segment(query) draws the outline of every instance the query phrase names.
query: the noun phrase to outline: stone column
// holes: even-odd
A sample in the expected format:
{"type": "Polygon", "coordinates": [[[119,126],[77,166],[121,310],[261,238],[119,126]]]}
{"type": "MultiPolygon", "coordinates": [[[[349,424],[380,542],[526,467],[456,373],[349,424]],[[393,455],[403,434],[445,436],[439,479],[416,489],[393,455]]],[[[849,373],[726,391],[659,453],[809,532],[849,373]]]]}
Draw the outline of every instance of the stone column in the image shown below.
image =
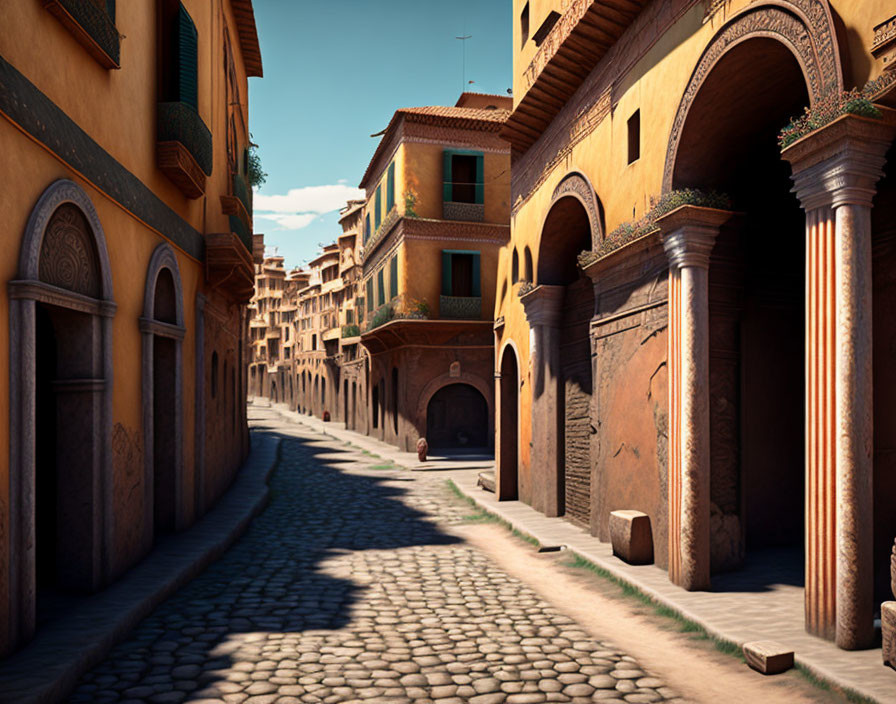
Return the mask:
{"type": "Polygon", "coordinates": [[[847,115],[791,145],[782,155],[793,165],[794,190],[807,214],[807,352],[806,436],[807,440],[807,505],[806,630],[834,640],[843,649],[867,648],[873,642],[873,515],[870,508],[873,504],[872,310],[871,205],[895,128],[883,121],[847,115]]]}
{"type": "Polygon", "coordinates": [[[709,332],[708,272],[711,253],[721,225],[730,218],[731,212],[692,206],[682,206],[658,220],[669,262],[669,336],[668,357],[670,386],[669,451],[668,475],[669,487],[669,572],[671,581],[690,591],[708,589],[710,585],[710,447],[709,424],[709,332]]]}
{"type": "Polygon", "coordinates": [[[561,515],[563,511],[563,470],[561,437],[562,433],[561,402],[559,346],[561,313],[565,286],[541,285],[521,297],[530,327],[530,362],[534,377],[532,381],[532,448],[531,459],[533,491],[533,507],[550,517],[561,515]]]}

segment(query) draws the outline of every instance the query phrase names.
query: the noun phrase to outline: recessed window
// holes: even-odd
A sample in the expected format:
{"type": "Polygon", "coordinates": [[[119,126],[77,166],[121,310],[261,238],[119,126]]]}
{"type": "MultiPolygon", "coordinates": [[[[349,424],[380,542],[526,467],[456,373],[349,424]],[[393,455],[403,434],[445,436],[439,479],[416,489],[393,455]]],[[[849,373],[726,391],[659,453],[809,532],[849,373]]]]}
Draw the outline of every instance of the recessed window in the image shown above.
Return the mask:
{"type": "Polygon", "coordinates": [[[477,156],[454,154],[452,158],[452,202],[475,203],[476,171],[477,156]]]}
{"type": "Polygon", "coordinates": [[[630,164],[639,159],[640,155],[640,111],[638,110],[630,117],[627,124],[628,132],[628,163],[630,164]]]}
{"type": "Polygon", "coordinates": [[[521,42],[521,49],[524,47],[529,37],[529,3],[527,2],[524,6],[520,18],[521,42]]]}
{"type": "Polygon", "coordinates": [[[561,17],[560,13],[552,10],[533,36],[533,40],[537,46],[541,46],[544,41],[556,23],[561,17]]]}

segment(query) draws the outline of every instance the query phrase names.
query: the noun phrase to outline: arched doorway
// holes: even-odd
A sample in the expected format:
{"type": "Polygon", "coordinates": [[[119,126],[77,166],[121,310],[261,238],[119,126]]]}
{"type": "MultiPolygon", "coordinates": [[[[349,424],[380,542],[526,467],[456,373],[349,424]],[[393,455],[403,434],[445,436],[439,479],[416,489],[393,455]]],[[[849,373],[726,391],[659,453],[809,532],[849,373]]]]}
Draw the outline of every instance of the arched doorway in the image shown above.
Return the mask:
{"type": "Polygon", "coordinates": [[[471,451],[475,450],[488,451],[488,405],[484,396],[473,386],[461,383],[445,385],[434,393],[427,404],[426,419],[426,437],[430,448],[438,450],[471,451]]]}
{"type": "MultiPolygon", "coordinates": [[[[155,251],[148,269],[144,298],[144,309],[140,324],[143,341],[143,360],[142,383],[145,449],[144,504],[144,544],[149,545],[160,536],[182,528],[185,520],[182,492],[183,472],[183,435],[181,348],[185,332],[180,274],[174,250],[167,244],[160,244],[155,251]]],[[[224,374],[225,397],[228,381],[224,374]]]]}
{"type": "Polygon", "coordinates": [[[85,192],[72,181],[60,180],[51,185],[40,198],[29,219],[20,252],[18,277],[8,284],[10,303],[10,507],[10,644],[22,643],[33,635],[37,622],[52,614],[53,605],[59,592],[89,592],[98,589],[110,575],[112,551],[111,512],[111,319],[115,312],[110,268],[103,232],[97,214],[85,192]]]}
{"type": "Polygon", "coordinates": [[[787,578],[801,583],[803,564],[804,482],[805,218],[793,193],[789,165],[781,159],[776,134],[810,99],[800,63],[786,46],[771,38],[755,37],[739,43],[716,62],[693,101],[682,131],[672,177],[672,187],[711,189],[729,194],[737,215],[719,230],[709,268],[710,524],[710,571],[719,572],[740,568],[748,556],[790,566],[787,578]]]}
{"type": "Polygon", "coordinates": [[[519,376],[517,359],[512,345],[507,345],[502,356],[500,371],[500,408],[499,475],[498,480],[499,500],[515,500],[519,498],[519,469],[518,464],[519,446],[519,376]]]}
{"type": "Polygon", "coordinates": [[[551,207],[543,225],[538,254],[536,276],[537,288],[522,300],[536,333],[536,380],[533,403],[533,429],[540,426],[541,438],[533,440],[535,449],[541,446],[542,458],[533,460],[533,467],[540,467],[544,511],[550,515],[563,515],[579,525],[589,526],[591,517],[591,459],[590,455],[592,374],[591,364],[590,321],[594,313],[593,284],[577,265],[578,254],[592,248],[592,221],[581,199],[571,195],[561,195],[551,207]]]}

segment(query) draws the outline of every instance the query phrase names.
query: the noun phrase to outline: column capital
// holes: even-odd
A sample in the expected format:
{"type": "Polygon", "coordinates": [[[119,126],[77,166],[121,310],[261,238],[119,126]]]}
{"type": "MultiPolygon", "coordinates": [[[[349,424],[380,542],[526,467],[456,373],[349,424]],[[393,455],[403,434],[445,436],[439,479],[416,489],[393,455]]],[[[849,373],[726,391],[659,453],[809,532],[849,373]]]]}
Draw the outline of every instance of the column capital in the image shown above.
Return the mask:
{"type": "Polygon", "coordinates": [[[530,326],[542,325],[550,327],[559,327],[562,311],[562,306],[565,290],[565,286],[541,284],[537,286],[519,298],[524,307],[525,313],[530,326]]]}
{"type": "Polygon", "coordinates": [[[664,248],[669,259],[671,267],[678,269],[691,266],[708,269],[711,253],[720,228],[734,213],[729,211],[690,205],[684,205],[658,218],[657,223],[662,235],[664,248]]]}
{"type": "Polygon", "coordinates": [[[792,164],[793,191],[797,196],[804,210],[809,211],[824,207],[839,207],[843,205],[857,205],[870,207],[876,191],[876,182],[882,177],[886,154],[896,134],[896,119],[888,111],[883,120],[853,115],[845,115],[794,143],[782,152],[782,157],[792,164]]]}

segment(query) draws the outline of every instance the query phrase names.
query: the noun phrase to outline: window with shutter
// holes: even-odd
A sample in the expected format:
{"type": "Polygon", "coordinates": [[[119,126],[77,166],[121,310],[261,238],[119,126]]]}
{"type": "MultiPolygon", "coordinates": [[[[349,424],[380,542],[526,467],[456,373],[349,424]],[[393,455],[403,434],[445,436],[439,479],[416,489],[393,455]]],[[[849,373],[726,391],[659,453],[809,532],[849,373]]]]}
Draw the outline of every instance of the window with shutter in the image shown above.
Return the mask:
{"type": "Polygon", "coordinates": [[[189,14],[181,3],[178,14],[177,51],[178,91],[178,100],[198,110],[198,34],[194,24],[189,14]]]}
{"type": "Polygon", "coordinates": [[[373,279],[367,279],[366,287],[367,311],[372,311],[374,302],[373,289],[373,279]]]}
{"type": "Polygon", "coordinates": [[[377,275],[377,303],[379,307],[385,304],[385,296],[384,273],[384,268],[380,268],[377,275]]]}
{"type": "Polygon", "coordinates": [[[395,165],[393,161],[388,168],[387,179],[386,212],[389,213],[395,205],[395,165]]]}
{"type": "Polygon", "coordinates": [[[378,186],[375,193],[375,207],[374,230],[375,232],[379,230],[382,218],[381,188],[381,186],[378,186]]]}
{"type": "Polygon", "coordinates": [[[480,152],[461,150],[444,150],[443,155],[443,200],[447,202],[484,204],[484,155],[480,152]]]}
{"type": "Polygon", "coordinates": [[[397,256],[393,256],[390,262],[390,272],[389,276],[390,280],[390,301],[398,296],[398,265],[397,256]]]}

